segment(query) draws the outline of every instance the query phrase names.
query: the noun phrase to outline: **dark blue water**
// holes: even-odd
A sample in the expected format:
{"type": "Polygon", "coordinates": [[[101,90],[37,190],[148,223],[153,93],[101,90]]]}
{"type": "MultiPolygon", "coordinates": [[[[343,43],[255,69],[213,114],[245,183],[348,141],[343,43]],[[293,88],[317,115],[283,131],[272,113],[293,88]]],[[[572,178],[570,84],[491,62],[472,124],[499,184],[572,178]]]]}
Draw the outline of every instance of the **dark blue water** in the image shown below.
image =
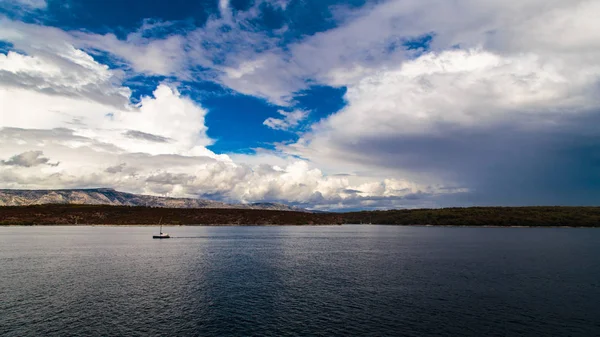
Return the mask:
{"type": "Polygon", "coordinates": [[[310,335],[413,336],[436,335],[460,336],[600,336],[600,229],[461,228],[367,226],[339,226],[335,227],[177,227],[168,229],[176,238],[168,240],[152,240],[153,227],[0,227],[0,336],[152,336],[298,336],[310,335]]]}

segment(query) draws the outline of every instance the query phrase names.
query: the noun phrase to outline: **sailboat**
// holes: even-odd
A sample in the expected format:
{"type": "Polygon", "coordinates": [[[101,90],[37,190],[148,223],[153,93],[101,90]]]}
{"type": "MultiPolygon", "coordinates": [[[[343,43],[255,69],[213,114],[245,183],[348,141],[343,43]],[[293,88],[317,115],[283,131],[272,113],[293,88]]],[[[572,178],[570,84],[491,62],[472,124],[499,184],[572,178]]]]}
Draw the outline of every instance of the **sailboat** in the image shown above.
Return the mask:
{"type": "Polygon", "coordinates": [[[153,235],[153,239],[165,239],[170,238],[170,235],[167,233],[163,233],[162,230],[162,216],[159,221],[160,229],[159,235],[153,235]]]}

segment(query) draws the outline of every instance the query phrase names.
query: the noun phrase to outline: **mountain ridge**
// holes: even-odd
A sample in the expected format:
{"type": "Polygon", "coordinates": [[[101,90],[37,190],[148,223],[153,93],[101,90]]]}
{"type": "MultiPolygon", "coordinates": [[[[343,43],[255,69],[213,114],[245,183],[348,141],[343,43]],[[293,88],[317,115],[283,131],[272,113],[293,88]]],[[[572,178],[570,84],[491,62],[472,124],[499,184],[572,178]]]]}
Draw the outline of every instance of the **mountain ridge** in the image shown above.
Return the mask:
{"type": "Polygon", "coordinates": [[[253,209],[309,212],[307,210],[279,203],[266,202],[243,204],[232,204],[206,199],[162,197],[156,196],[130,193],[118,191],[112,188],[88,188],[84,189],[39,189],[34,190],[16,189],[0,189],[0,206],[22,206],[52,204],[95,205],[126,206],[139,206],[169,208],[188,208],[253,209]]]}

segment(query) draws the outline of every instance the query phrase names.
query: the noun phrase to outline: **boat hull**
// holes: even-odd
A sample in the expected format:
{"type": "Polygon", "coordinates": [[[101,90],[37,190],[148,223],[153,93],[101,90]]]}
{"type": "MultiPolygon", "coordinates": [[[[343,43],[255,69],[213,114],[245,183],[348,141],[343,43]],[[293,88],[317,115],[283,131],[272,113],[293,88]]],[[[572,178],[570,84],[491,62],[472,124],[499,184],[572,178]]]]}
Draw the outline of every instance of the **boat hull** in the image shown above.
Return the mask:
{"type": "Polygon", "coordinates": [[[168,235],[155,235],[154,234],[153,239],[167,239],[171,237],[168,235]]]}

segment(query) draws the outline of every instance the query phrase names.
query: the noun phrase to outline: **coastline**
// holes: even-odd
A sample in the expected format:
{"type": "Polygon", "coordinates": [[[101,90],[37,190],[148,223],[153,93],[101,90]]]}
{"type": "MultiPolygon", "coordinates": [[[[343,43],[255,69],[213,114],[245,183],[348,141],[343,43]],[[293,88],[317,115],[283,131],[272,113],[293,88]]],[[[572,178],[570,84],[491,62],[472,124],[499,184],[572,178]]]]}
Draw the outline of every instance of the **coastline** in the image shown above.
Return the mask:
{"type": "MultiPolygon", "coordinates": [[[[163,224],[162,226],[166,228],[173,227],[199,227],[203,226],[208,227],[266,227],[291,226],[297,227],[302,226],[318,227],[323,226],[341,226],[344,224],[179,224],[175,225],[163,224]]],[[[0,224],[0,227],[158,227],[158,224],[33,224],[29,225],[19,224],[0,224]]]]}
{"type": "MultiPolygon", "coordinates": [[[[163,224],[164,228],[175,227],[317,227],[350,226],[381,226],[404,227],[438,227],[461,228],[600,228],[600,224],[597,226],[573,226],[567,225],[563,226],[533,225],[526,226],[520,225],[511,225],[507,226],[495,225],[447,225],[413,224],[409,225],[403,224],[179,224],[175,225],[163,224]]],[[[17,224],[0,224],[0,227],[157,227],[159,224],[33,224],[29,225],[17,224]]]]}
{"type": "Polygon", "coordinates": [[[600,207],[485,207],[430,209],[422,209],[325,213],[268,210],[159,208],[99,205],[49,205],[0,207],[0,226],[54,226],[157,226],[162,219],[163,226],[316,226],[366,224],[376,224],[390,226],[452,227],[509,228],[537,228],[541,227],[560,228],[591,228],[600,227],[600,207]]]}

